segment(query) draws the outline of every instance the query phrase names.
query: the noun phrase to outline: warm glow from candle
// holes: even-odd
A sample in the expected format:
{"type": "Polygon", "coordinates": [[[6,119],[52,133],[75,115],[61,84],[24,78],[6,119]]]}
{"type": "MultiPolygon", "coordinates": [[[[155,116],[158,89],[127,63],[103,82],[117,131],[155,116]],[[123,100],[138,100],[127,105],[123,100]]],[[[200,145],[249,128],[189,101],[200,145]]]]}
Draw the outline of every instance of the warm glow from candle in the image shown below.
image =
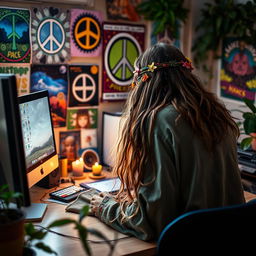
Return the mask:
{"type": "Polygon", "coordinates": [[[98,164],[100,163],[96,162],[95,163],[92,167],[92,171],[93,175],[99,176],[100,174],[101,176],[102,167],[103,166],[98,164]]]}

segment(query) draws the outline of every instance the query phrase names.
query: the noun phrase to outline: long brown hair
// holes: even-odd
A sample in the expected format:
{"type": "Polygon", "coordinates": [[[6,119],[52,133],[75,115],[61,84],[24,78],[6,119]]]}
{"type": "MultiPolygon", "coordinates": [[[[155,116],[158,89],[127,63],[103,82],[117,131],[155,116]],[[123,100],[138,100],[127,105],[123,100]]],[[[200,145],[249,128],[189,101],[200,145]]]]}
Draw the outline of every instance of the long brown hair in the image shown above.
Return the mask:
{"type": "MultiPolygon", "coordinates": [[[[239,136],[239,130],[230,113],[214,94],[207,91],[193,73],[185,67],[179,66],[160,69],[146,74],[150,77],[145,82],[137,80],[135,75],[136,86],[131,90],[126,103],[123,115],[123,122],[118,145],[117,150],[116,162],[113,171],[120,177],[122,185],[117,197],[124,207],[128,204],[133,202],[137,198],[139,187],[147,184],[142,184],[146,163],[154,158],[151,154],[151,136],[154,126],[154,121],[159,110],[168,105],[173,105],[179,114],[178,119],[182,118],[190,124],[191,128],[196,136],[200,137],[205,146],[206,150],[213,151],[215,145],[221,141],[228,132],[232,132],[235,136],[239,136]]],[[[148,49],[136,60],[135,66],[140,69],[147,66],[152,63],[163,63],[172,61],[181,62],[186,62],[187,60],[180,50],[173,46],[162,43],[159,43],[148,49]]]]}

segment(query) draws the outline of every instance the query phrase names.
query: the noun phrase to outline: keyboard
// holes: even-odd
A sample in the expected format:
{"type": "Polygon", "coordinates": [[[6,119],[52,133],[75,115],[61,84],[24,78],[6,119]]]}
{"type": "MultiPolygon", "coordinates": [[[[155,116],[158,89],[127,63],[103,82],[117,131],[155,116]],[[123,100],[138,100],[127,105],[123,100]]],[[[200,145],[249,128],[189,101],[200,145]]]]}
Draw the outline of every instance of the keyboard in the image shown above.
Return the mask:
{"type": "Polygon", "coordinates": [[[79,187],[75,185],[72,185],[65,188],[54,191],[49,194],[50,198],[64,202],[68,203],[76,199],[81,192],[88,190],[88,188],[85,188],[79,187]]]}

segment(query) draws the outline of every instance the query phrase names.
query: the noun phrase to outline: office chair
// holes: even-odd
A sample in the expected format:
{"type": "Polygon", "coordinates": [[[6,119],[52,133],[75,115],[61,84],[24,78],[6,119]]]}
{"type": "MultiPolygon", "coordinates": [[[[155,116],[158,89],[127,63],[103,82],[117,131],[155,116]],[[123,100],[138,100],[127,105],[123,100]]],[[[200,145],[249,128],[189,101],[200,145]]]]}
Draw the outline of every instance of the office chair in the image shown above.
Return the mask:
{"type": "Polygon", "coordinates": [[[247,203],[231,206],[193,211],[183,214],[172,221],[166,226],[160,235],[157,244],[157,255],[223,255],[224,251],[228,255],[238,255],[236,254],[246,255],[245,253],[256,255],[256,202],[256,198],[247,203]]]}

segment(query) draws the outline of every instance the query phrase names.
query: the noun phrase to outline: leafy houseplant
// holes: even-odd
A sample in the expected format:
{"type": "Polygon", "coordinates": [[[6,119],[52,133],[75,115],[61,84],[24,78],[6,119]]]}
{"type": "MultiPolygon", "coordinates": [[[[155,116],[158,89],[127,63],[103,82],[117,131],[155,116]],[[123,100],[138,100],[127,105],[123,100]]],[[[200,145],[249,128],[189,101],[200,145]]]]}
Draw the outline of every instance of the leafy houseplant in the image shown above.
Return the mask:
{"type": "Polygon", "coordinates": [[[153,32],[154,35],[164,32],[166,35],[168,30],[170,33],[171,40],[178,39],[178,33],[181,22],[185,22],[188,14],[188,9],[184,8],[183,5],[184,0],[156,0],[158,1],[152,0],[146,0],[137,5],[136,9],[139,14],[143,16],[145,20],[150,20],[155,22],[155,26],[153,32]]]}
{"type": "Polygon", "coordinates": [[[244,134],[248,136],[241,140],[240,147],[244,150],[245,150],[249,148],[251,146],[253,150],[256,150],[256,108],[251,101],[245,98],[243,99],[248,108],[252,111],[250,112],[242,112],[243,114],[242,116],[244,120],[243,121],[241,124],[239,123],[241,134],[244,134]],[[241,126],[242,123],[242,128],[241,126]]]}
{"type": "Polygon", "coordinates": [[[24,221],[24,215],[22,211],[18,208],[14,209],[10,208],[10,204],[13,199],[21,200],[21,194],[9,191],[7,184],[2,186],[0,186],[0,251],[1,255],[6,255],[11,256],[22,255],[23,250],[24,232],[24,227],[23,229],[24,221]]]}
{"type": "MultiPolygon", "coordinates": [[[[194,53],[194,61],[197,66],[205,62],[210,56],[214,59],[220,57],[219,51],[221,47],[220,47],[223,40],[228,35],[234,36],[244,41],[249,44],[256,41],[256,29],[255,25],[256,21],[255,19],[256,13],[256,0],[250,1],[245,2],[247,3],[237,3],[233,0],[215,0],[214,3],[205,3],[203,8],[201,10],[200,16],[200,20],[195,30],[198,31],[199,35],[194,42],[192,49],[194,53]]],[[[206,71],[208,71],[205,64],[201,66],[203,66],[206,71]]]]}

